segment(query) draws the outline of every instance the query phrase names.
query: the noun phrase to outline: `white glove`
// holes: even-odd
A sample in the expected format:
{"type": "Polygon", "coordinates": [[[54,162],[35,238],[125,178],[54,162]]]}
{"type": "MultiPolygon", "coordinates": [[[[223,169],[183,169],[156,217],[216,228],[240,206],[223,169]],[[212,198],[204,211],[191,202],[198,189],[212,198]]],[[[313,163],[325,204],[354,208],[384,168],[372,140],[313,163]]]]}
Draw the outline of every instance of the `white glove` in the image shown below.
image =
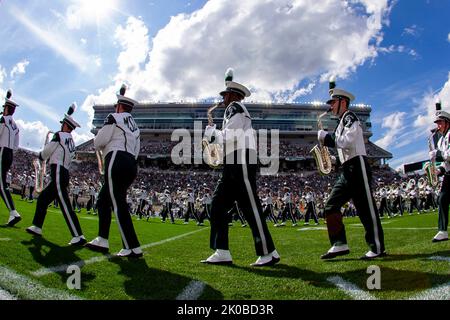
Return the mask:
{"type": "Polygon", "coordinates": [[[323,130],[319,130],[318,133],[318,138],[319,142],[323,143],[325,138],[328,133],[327,131],[323,130]]]}
{"type": "Polygon", "coordinates": [[[330,155],[331,161],[332,164],[335,165],[336,165],[336,161],[337,161],[336,157],[332,155],[330,155]]]}
{"type": "Polygon", "coordinates": [[[429,154],[430,160],[434,161],[436,158],[436,156],[438,151],[437,150],[433,150],[429,152],[429,154]]]}
{"type": "Polygon", "coordinates": [[[211,142],[211,139],[214,134],[215,129],[216,131],[216,126],[215,124],[212,126],[206,126],[204,136],[207,140],[209,142],[211,142]]]}

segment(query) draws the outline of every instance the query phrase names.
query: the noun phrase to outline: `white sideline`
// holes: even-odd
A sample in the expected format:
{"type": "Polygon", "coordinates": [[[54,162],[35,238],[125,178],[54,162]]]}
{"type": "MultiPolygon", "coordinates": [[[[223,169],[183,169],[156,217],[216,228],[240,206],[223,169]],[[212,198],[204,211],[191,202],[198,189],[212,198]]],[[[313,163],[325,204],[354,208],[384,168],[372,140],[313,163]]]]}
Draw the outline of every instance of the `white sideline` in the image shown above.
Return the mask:
{"type": "Polygon", "coordinates": [[[197,300],[201,295],[206,285],[204,282],[198,281],[196,280],[192,280],[176,298],[176,300],[197,300]]]}
{"type": "Polygon", "coordinates": [[[447,283],[427,290],[426,290],[414,296],[409,298],[409,300],[450,300],[450,282],[447,283]]]}
{"type": "Polygon", "coordinates": [[[344,280],[344,279],[338,276],[333,276],[335,277],[330,277],[326,280],[332,283],[345,293],[355,300],[377,300],[374,296],[360,289],[360,288],[353,284],[344,280]]]}
{"type": "MultiPolygon", "coordinates": [[[[115,256],[110,254],[94,257],[87,260],[81,260],[69,263],[51,267],[39,269],[30,273],[34,276],[41,277],[52,273],[59,272],[66,272],[67,268],[71,265],[76,265],[80,267],[90,264],[102,262],[115,256]]],[[[143,249],[156,246],[172,241],[173,241],[210,228],[201,228],[201,229],[182,234],[177,236],[141,246],[142,250],[143,249]]]]}
{"type": "Polygon", "coordinates": [[[0,238],[0,241],[9,241],[12,239],[10,238],[0,238]]]}
{"type": "Polygon", "coordinates": [[[19,274],[5,267],[0,266],[0,287],[6,289],[10,292],[10,296],[17,296],[22,299],[35,300],[81,300],[82,298],[70,294],[61,290],[48,288],[40,284],[25,276],[19,274]]]}

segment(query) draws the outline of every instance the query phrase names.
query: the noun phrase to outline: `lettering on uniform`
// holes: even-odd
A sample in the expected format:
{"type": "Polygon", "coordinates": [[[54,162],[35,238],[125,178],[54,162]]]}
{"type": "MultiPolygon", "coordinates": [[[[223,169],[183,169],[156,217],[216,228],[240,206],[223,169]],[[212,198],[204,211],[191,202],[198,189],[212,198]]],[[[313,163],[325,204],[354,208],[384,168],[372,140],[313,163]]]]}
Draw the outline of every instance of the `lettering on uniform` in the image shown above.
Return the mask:
{"type": "Polygon", "coordinates": [[[132,116],[131,115],[125,118],[124,117],[124,121],[125,125],[129,128],[131,132],[135,132],[137,130],[137,126],[132,116]]]}
{"type": "Polygon", "coordinates": [[[75,146],[74,142],[72,138],[69,138],[65,140],[65,144],[67,147],[70,153],[74,153],[75,151],[75,146]]]}

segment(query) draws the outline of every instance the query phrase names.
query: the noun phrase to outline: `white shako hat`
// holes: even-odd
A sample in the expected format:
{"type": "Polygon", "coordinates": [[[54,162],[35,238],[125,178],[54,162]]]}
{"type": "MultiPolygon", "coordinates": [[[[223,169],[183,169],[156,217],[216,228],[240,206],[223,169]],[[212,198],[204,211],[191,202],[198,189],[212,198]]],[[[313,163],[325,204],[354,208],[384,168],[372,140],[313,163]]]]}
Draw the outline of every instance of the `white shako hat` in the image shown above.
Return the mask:
{"type": "Polygon", "coordinates": [[[232,68],[228,68],[225,74],[225,81],[226,89],[219,94],[222,96],[228,92],[233,92],[237,93],[241,95],[245,98],[245,97],[249,97],[251,94],[248,88],[241,84],[233,81],[233,72],[234,72],[232,68]]]}
{"type": "Polygon", "coordinates": [[[442,110],[441,100],[438,100],[435,105],[436,107],[436,111],[434,123],[435,123],[440,120],[444,120],[450,122],[450,114],[447,112],[442,110]]]}
{"type": "Polygon", "coordinates": [[[325,103],[330,104],[334,98],[339,98],[348,99],[350,103],[351,102],[355,99],[354,95],[349,92],[339,88],[336,88],[336,82],[334,77],[331,77],[329,81],[329,91],[330,99],[325,103]]]}
{"type": "Polygon", "coordinates": [[[122,84],[122,85],[119,91],[119,94],[116,94],[117,100],[117,104],[119,104],[119,103],[129,107],[132,108],[139,103],[135,100],[127,97],[125,97],[125,95],[127,88],[125,84],[122,84]]]}
{"type": "Polygon", "coordinates": [[[8,107],[7,106],[16,108],[14,107],[20,106],[17,103],[12,100],[11,101],[12,94],[12,90],[10,89],[8,89],[6,94],[4,107],[8,107]]]}
{"type": "Polygon", "coordinates": [[[76,102],[73,102],[70,106],[68,110],[63,119],[63,120],[60,121],[61,124],[65,122],[66,123],[73,129],[78,128],[82,127],[72,118],[72,114],[74,113],[77,108],[77,106],[76,102]]]}

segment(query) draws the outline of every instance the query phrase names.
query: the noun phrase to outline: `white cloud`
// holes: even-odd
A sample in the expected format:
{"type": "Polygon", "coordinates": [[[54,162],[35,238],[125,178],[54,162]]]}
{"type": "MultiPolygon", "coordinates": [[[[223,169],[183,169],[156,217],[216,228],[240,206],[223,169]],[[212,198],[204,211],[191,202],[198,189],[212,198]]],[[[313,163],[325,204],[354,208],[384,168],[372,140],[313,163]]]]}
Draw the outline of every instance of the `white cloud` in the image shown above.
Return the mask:
{"type": "Polygon", "coordinates": [[[72,132],[72,136],[76,146],[93,138],[94,138],[94,135],[91,133],[80,133],[75,130],[73,131],[72,132]]]}
{"type": "Polygon", "coordinates": [[[403,45],[397,45],[399,46],[391,45],[388,47],[380,47],[378,50],[379,52],[384,53],[394,53],[396,52],[401,53],[405,53],[415,58],[416,58],[419,56],[417,52],[413,49],[408,48],[403,45]]]}
{"type": "Polygon", "coordinates": [[[59,116],[53,111],[58,109],[55,108],[47,105],[43,103],[37,101],[31,98],[19,95],[16,95],[17,99],[17,101],[20,105],[23,108],[27,108],[29,109],[33,112],[37,114],[55,122],[59,122],[61,120],[59,116]]]}
{"type": "Polygon", "coordinates": [[[84,26],[97,25],[104,23],[106,19],[115,11],[119,11],[117,0],[75,0],[71,0],[69,6],[67,7],[65,16],[58,13],[58,16],[63,19],[68,29],[72,30],[76,30],[80,29],[84,26]]]}
{"type": "Polygon", "coordinates": [[[3,68],[0,64],[0,85],[2,84],[7,75],[5,68],[3,68]]]}
{"type": "Polygon", "coordinates": [[[42,27],[33,19],[27,16],[21,11],[15,7],[11,6],[10,10],[11,15],[44,44],[56,53],[78,68],[81,72],[86,72],[91,70],[95,70],[95,65],[92,61],[91,57],[78,48],[78,46],[70,40],[67,36],[62,34],[60,31],[55,29],[48,30],[42,27]]]}
{"type": "Polygon", "coordinates": [[[388,129],[384,136],[374,143],[383,148],[393,149],[391,148],[396,146],[392,144],[397,142],[397,138],[400,134],[404,128],[404,120],[406,113],[404,112],[395,112],[384,118],[382,124],[382,128],[386,128],[388,129]]]}
{"type": "Polygon", "coordinates": [[[12,69],[10,73],[10,77],[13,78],[17,74],[25,74],[26,70],[25,70],[27,66],[28,66],[30,62],[29,61],[25,59],[17,63],[12,69]]]}
{"type": "Polygon", "coordinates": [[[415,37],[419,37],[423,30],[423,29],[414,24],[408,27],[404,28],[403,33],[402,31],[402,36],[406,35],[415,37]]]}
{"type": "Polygon", "coordinates": [[[270,1],[248,0],[243,2],[238,0],[213,0],[207,2],[204,7],[190,14],[180,14],[171,18],[170,22],[155,35],[151,44],[145,24],[138,18],[129,18],[125,26],[117,28],[115,37],[122,50],[118,58],[118,71],[111,86],[101,92],[116,90],[120,82],[128,81],[130,85],[130,96],[140,100],[161,100],[202,99],[216,96],[223,88],[223,74],[228,67],[235,68],[235,80],[246,84],[254,93],[250,100],[273,98],[288,100],[309,92],[318,80],[325,81],[332,74],[345,78],[362,64],[378,55],[378,45],[383,37],[381,30],[390,9],[388,0],[371,1],[367,0],[339,1],[296,0],[270,1]],[[360,8],[366,11],[363,15],[360,8]]]}
{"type": "Polygon", "coordinates": [[[49,128],[40,121],[27,122],[21,119],[17,119],[16,122],[19,128],[20,132],[20,138],[19,143],[20,147],[35,151],[39,151],[42,150],[45,140],[49,128]]]}
{"type": "Polygon", "coordinates": [[[450,112],[450,73],[449,71],[447,80],[443,87],[436,93],[426,93],[419,104],[419,107],[415,110],[418,114],[413,124],[415,128],[421,131],[425,130],[426,132],[430,132],[424,129],[430,129],[436,126],[433,123],[436,110],[435,108],[435,104],[437,100],[441,100],[443,110],[450,112]],[[425,109],[425,112],[421,111],[425,109]]]}
{"type": "Polygon", "coordinates": [[[449,43],[450,41],[450,32],[448,35],[447,41],[448,40],[449,43]]]}
{"type": "Polygon", "coordinates": [[[404,165],[405,164],[412,163],[425,160],[429,158],[428,151],[429,150],[423,150],[404,156],[396,159],[390,162],[389,163],[390,167],[392,167],[398,169],[404,165]]]}

